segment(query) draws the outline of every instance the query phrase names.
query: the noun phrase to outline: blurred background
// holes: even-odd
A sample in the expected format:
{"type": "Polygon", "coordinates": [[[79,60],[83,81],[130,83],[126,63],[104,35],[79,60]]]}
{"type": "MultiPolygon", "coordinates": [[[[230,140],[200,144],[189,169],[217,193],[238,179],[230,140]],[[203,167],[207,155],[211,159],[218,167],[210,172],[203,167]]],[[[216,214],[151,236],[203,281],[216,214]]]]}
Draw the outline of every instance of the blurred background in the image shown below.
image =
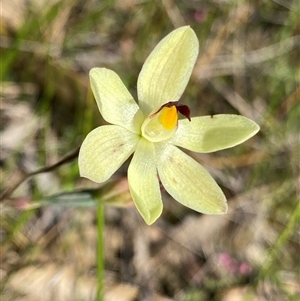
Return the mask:
{"type": "Polygon", "coordinates": [[[299,269],[299,195],[300,179],[299,175],[300,57],[300,6],[298,0],[229,1],[130,0],[103,1],[89,0],[3,0],[1,4],[1,151],[0,159],[1,193],[0,215],[1,265],[0,272],[2,301],[43,301],[94,300],[96,291],[96,242],[97,236],[95,200],[91,191],[95,191],[102,196],[100,200],[108,205],[105,210],[105,295],[107,301],[166,300],[200,301],[205,300],[237,301],[242,300],[300,300],[299,269]],[[240,114],[252,119],[261,126],[261,131],[247,142],[234,148],[211,154],[190,154],[212,174],[228,198],[229,212],[223,216],[202,215],[180,205],[163,191],[164,211],[159,220],[150,227],[145,224],[128,198],[126,178],[127,161],[108,185],[100,185],[79,177],[77,162],[77,151],[87,133],[104,122],[98,111],[89,87],[88,71],[93,67],[107,67],[117,72],[136,99],[137,77],[144,61],[156,44],[173,29],[183,25],[191,25],[200,41],[200,54],[190,81],[181,101],[190,106],[193,116],[213,114],[240,114]],[[123,204],[124,209],[109,205],[116,202],[123,204]]]}

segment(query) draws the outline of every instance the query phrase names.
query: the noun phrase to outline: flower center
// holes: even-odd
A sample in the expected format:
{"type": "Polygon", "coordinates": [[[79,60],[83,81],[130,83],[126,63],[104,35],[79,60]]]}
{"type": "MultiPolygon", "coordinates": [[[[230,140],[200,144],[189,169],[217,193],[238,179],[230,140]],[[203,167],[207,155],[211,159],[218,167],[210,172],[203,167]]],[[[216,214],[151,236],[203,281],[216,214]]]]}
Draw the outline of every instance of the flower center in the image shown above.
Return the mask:
{"type": "Polygon", "coordinates": [[[153,112],[147,117],[142,125],[141,129],[143,137],[152,142],[157,142],[161,141],[166,140],[172,137],[175,132],[176,132],[178,124],[178,111],[190,120],[190,111],[187,105],[177,105],[177,102],[168,102],[160,107],[159,109],[153,112]]]}
{"type": "Polygon", "coordinates": [[[142,135],[147,139],[152,142],[157,142],[169,139],[176,131],[177,127],[178,115],[177,110],[175,105],[161,108],[154,113],[150,114],[145,120],[143,124],[141,129],[142,131],[142,135]]]}

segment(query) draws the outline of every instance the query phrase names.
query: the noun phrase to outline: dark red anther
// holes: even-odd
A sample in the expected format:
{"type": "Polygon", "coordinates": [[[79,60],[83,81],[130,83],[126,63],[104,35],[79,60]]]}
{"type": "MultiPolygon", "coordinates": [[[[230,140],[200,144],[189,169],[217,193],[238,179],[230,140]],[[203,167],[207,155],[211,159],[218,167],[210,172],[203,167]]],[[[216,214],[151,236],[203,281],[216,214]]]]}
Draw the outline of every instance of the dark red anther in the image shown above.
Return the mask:
{"type": "Polygon", "coordinates": [[[176,106],[178,112],[179,112],[184,116],[190,121],[191,121],[190,114],[190,108],[186,105],[180,105],[176,106]]]}
{"type": "Polygon", "coordinates": [[[165,107],[170,107],[175,106],[178,112],[182,114],[184,116],[190,121],[191,121],[190,114],[190,108],[186,105],[177,105],[178,101],[172,101],[167,103],[166,103],[161,106],[158,111],[149,116],[151,118],[155,116],[155,115],[165,107]]]}

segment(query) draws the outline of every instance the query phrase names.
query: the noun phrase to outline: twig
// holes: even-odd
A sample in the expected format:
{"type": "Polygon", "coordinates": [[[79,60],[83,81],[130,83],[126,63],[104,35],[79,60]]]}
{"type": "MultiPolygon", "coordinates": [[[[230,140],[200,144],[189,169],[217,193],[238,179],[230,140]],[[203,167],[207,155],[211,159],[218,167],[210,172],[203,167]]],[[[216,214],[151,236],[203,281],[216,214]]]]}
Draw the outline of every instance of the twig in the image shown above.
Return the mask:
{"type": "Polygon", "coordinates": [[[35,175],[52,171],[64,164],[72,161],[76,158],[78,157],[79,151],[79,147],[74,151],[66,156],[56,163],[52,165],[44,167],[41,168],[29,173],[25,173],[18,182],[11,187],[7,188],[1,195],[0,200],[0,202],[4,201],[7,198],[11,196],[11,195],[22,183],[35,175]]]}

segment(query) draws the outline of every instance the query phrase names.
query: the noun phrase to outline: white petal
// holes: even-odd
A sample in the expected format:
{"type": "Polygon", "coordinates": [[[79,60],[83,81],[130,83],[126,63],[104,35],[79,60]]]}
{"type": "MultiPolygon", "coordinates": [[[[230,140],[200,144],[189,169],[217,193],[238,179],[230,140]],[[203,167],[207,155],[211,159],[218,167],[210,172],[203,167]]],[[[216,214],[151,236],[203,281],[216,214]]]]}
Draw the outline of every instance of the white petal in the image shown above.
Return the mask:
{"type": "Polygon", "coordinates": [[[235,146],[244,142],[256,134],[259,130],[259,126],[253,121],[245,117],[237,115],[222,115],[215,115],[191,118],[191,122],[184,119],[180,120],[179,122],[177,131],[169,142],[192,151],[204,153],[217,151],[235,146]]]}
{"type": "Polygon", "coordinates": [[[106,125],[104,126],[100,126],[89,133],[83,142],[79,154],[78,163],[81,177],[82,176],[99,183],[103,182],[110,178],[113,173],[117,170],[134,151],[139,141],[139,136],[121,127],[113,125],[106,125]]]}
{"type": "Polygon", "coordinates": [[[181,96],[187,84],[197,58],[199,45],[198,40],[193,30],[188,26],[184,26],[173,31],[162,40],[159,43],[148,57],[143,66],[138,78],[138,94],[139,104],[145,116],[149,115],[152,110],[157,109],[162,105],[170,101],[177,101],[181,96]]]}
{"type": "Polygon", "coordinates": [[[176,200],[186,206],[198,212],[209,214],[222,214],[227,212],[227,206],[226,199],[222,191],[215,181],[205,169],[197,162],[174,146],[166,144],[162,147],[157,145],[157,166],[160,179],[167,192],[176,200]]]}
{"type": "Polygon", "coordinates": [[[142,138],[139,143],[129,167],[128,172],[128,180],[131,194],[138,210],[148,225],[152,224],[161,214],[163,208],[158,178],[156,169],[154,145],[150,142],[143,138],[142,138]]]}
{"type": "Polygon", "coordinates": [[[135,133],[139,134],[141,125],[144,119],[144,117],[137,104],[117,74],[111,70],[104,68],[93,68],[90,72],[91,87],[99,109],[104,119],[111,124],[119,125],[135,133]]]}

